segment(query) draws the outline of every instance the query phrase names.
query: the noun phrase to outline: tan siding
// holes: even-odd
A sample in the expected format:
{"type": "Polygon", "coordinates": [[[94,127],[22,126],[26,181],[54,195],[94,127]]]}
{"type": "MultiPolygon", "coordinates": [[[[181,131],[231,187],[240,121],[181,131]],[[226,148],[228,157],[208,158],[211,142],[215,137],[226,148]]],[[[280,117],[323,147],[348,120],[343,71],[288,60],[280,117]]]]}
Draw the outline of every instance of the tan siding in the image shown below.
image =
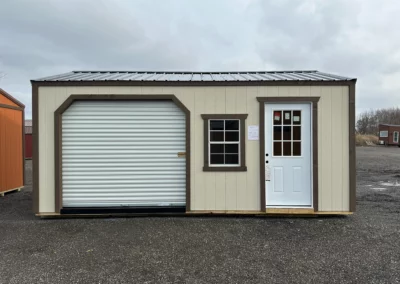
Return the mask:
{"type": "MultiPolygon", "coordinates": [[[[195,110],[195,101],[194,88],[187,88],[167,87],[163,87],[163,94],[174,94],[189,110],[195,110]]],[[[190,201],[193,207],[195,203],[196,198],[195,197],[196,192],[195,191],[195,168],[196,170],[195,163],[195,159],[191,158],[190,172],[191,178],[191,184],[190,182],[191,194],[190,201]]],[[[190,131],[191,143],[190,147],[193,151],[195,144],[195,124],[194,126],[195,119],[195,112],[191,111],[190,116],[190,131]]]]}
{"type": "MultiPolygon", "coordinates": [[[[252,141],[246,140],[246,153],[247,179],[247,183],[246,196],[243,203],[241,203],[240,209],[247,210],[260,210],[260,177],[259,160],[260,154],[259,141],[252,141]]],[[[247,99],[247,113],[248,111],[247,125],[259,125],[259,104],[256,99],[259,95],[259,88],[255,87],[247,87],[246,93],[247,99]]],[[[266,88],[262,88],[264,92],[268,92],[266,88]]],[[[246,139],[248,138],[247,135],[247,130],[246,133],[246,139]]]]}
{"type": "Polygon", "coordinates": [[[332,131],[331,136],[336,138],[332,143],[332,150],[331,154],[332,164],[332,179],[331,202],[331,210],[336,211],[341,211],[343,206],[342,205],[342,156],[336,153],[342,153],[343,143],[341,143],[343,140],[342,121],[343,117],[342,100],[342,88],[333,88],[332,91],[331,109],[332,113],[331,123],[332,127],[332,131]]]}
{"type": "MultiPolygon", "coordinates": [[[[230,209],[237,210],[237,173],[233,172],[226,172],[225,174],[226,184],[225,182],[226,209],[230,209]]],[[[237,88],[226,88],[225,95],[225,109],[227,114],[236,114],[236,105],[237,107],[236,98],[237,88]]]]}
{"type": "Polygon", "coordinates": [[[348,120],[349,108],[348,100],[349,102],[349,88],[345,86],[342,89],[342,127],[341,131],[343,136],[342,137],[342,161],[341,159],[342,165],[342,211],[350,211],[350,204],[349,169],[349,124],[348,120]]]}
{"type": "Polygon", "coordinates": [[[206,195],[207,193],[205,189],[206,181],[203,177],[203,171],[202,169],[204,164],[203,153],[204,149],[203,138],[203,121],[200,115],[205,113],[206,97],[204,88],[195,88],[195,116],[194,143],[194,147],[195,151],[192,155],[192,157],[194,153],[195,165],[195,176],[193,177],[195,181],[195,198],[193,206],[193,210],[205,210],[206,206],[206,195]]]}
{"type": "MultiPolygon", "coordinates": [[[[216,182],[215,189],[215,210],[226,210],[226,173],[222,172],[216,172],[215,175],[216,182]]],[[[226,88],[222,87],[214,88],[216,96],[215,111],[216,114],[226,114],[226,88]]],[[[208,173],[205,173],[205,178],[208,178],[208,173]]]]}
{"type": "MultiPolygon", "coordinates": [[[[207,172],[206,185],[205,189],[207,199],[206,201],[206,205],[203,210],[215,210],[216,206],[216,173],[214,172],[209,172],[208,174],[207,172]]],[[[205,109],[204,114],[215,114],[216,112],[216,106],[217,96],[219,95],[215,90],[211,90],[208,95],[206,101],[206,105],[205,109]]],[[[204,165],[204,158],[200,159],[204,165]]],[[[204,121],[201,122],[204,124],[204,121]]],[[[204,157],[204,152],[203,155],[204,157]]]]}
{"type": "MultiPolygon", "coordinates": [[[[235,174],[236,182],[236,210],[243,210],[246,208],[245,203],[247,196],[247,172],[239,172],[235,174]]],[[[246,87],[236,87],[236,113],[241,114],[247,114],[247,106],[246,87]]],[[[245,130],[247,133],[248,120],[246,120],[245,130]]],[[[248,142],[246,139],[246,145],[248,142]]]]}
{"type": "Polygon", "coordinates": [[[319,211],[331,211],[332,206],[331,202],[332,178],[332,165],[331,161],[332,157],[332,113],[331,109],[332,95],[332,88],[321,88],[321,100],[320,100],[322,116],[321,117],[321,125],[322,127],[320,135],[321,135],[322,153],[321,157],[322,163],[320,168],[321,172],[321,178],[319,184],[321,197],[322,197],[320,206],[319,211]]]}
{"type": "MultiPolygon", "coordinates": [[[[318,173],[318,182],[319,180],[318,186],[319,190],[318,195],[318,204],[319,210],[321,210],[322,202],[322,190],[321,186],[322,176],[322,167],[321,169],[322,161],[322,138],[321,140],[322,134],[322,102],[320,98],[320,102],[318,104],[318,166],[319,164],[318,173]]],[[[315,96],[320,97],[321,93],[321,87],[319,86],[312,86],[310,90],[310,96],[315,96]]]]}
{"type": "Polygon", "coordinates": [[[191,112],[191,198],[192,210],[259,210],[260,201],[259,160],[259,141],[246,141],[246,158],[247,172],[232,173],[212,172],[203,172],[203,121],[200,114],[211,113],[249,113],[246,122],[246,138],[248,125],[259,125],[259,104],[255,97],[262,96],[321,96],[318,113],[319,173],[319,207],[321,211],[345,211],[349,210],[348,135],[348,87],[313,86],[291,87],[252,87],[247,87],[70,87],[39,87],[39,131],[40,143],[39,147],[40,155],[39,167],[40,173],[40,212],[54,212],[54,111],[72,94],[175,94],[191,112]]]}

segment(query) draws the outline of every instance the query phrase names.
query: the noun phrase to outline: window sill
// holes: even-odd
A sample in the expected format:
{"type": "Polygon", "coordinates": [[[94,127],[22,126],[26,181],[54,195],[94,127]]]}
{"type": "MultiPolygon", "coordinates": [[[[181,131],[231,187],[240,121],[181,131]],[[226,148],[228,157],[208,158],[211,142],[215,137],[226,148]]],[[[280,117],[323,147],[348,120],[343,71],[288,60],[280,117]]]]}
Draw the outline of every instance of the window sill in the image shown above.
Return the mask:
{"type": "Polygon", "coordinates": [[[247,167],[246,166],[230,167],[214,167],[204,166],[203,169],[204,172],[245,172],[247,171],[247,167]]]}

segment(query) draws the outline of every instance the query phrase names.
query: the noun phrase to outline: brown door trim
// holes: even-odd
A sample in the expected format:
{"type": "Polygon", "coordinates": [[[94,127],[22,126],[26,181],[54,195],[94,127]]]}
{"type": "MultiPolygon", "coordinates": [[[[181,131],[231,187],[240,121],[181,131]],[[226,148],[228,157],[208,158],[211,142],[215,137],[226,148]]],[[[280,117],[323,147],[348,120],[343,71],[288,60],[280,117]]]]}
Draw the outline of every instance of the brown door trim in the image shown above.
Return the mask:
{"type": "Polygon", "coordinates": [[[313,156],[312,167],[313,165],[313,206],[314,212],[318,212],[318,102],[321,97],[256,97],[259,103],[260,109],[260,114],[259,120],[260,130],[260,199],[261,197],[260,203],[261,211],[266,211],[266,203],[265,170],[265,165],[264,167],[265,159],[264,157],[265,153],[265,103],[278,103],[301,102],[307,103],[307,102],[312,104],[312,130],[313,156]]]}
{"type": "Polygon", "coordinates": [[[70,95],[54,113],[55,155],[55,212],[59,214],[62,207],[62,138],[62,129],[61,116],[69,107],[74,101],[79,101],[97,100],[101,101],[108,100],[160,100],[158,101],[168,100],[172,101],[185,113],[186,121],[186,196],[186,211],[190,211],[191,206],[190,205],[190,160],[191,156],[190,151],[190,112],[182,102],[174,95],[150,95],[144,95],[70,95]]]}

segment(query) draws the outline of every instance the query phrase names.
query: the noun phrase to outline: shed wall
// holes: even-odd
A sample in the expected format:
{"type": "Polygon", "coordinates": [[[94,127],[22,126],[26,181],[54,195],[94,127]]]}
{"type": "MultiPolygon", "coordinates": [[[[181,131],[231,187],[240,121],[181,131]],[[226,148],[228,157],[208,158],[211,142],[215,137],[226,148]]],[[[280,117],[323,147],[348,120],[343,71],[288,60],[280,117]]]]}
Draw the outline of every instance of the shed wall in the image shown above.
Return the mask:
{"type": "Polygon", "coordinates": [[[32,134],[25,134],[25,159],[32,159],[32,134]]]}
{"type": "Polygon", "coordinates": [[[18,105],[11,100],[4,96],[0,94],[0,104],[3,104],[11,106],[19,107],[19,105],[18,105]]]}
{"type": "Polygon", "coordinates": [[[321,96],[318,106],[318,127],[319,211],[349,211],[349,104],[349,86],[240,86],[218,87],[122,87],[39,87],[38,109],[39,119],[39,187],[40,191],[39,208],[40,213],[51,213],[55,211],[54,172],[54,112],[71,94],[173,94],[191,111],[191,210],[204,210],[208,211],[233,210],[260,211],[260,194],[259,141],[247,141],[247,125],[259,125],[259,104],[256,97],[280,96],[321,96]],[[247,112],[248,116],[246,123],[246,158],[247,172],[203,172],[203,120],[200,114],[242,114],[247,112]]]}
{"type": "MultiPolygon", "coordinates": [[[[17,110],[0,107],[0,192],[23,187],[24,183],[23,178],[23,137],[22,133],[23,123],[23,110],[17,110]]],[[[0,98],[3,98],[0,94],[0,98]]]]}

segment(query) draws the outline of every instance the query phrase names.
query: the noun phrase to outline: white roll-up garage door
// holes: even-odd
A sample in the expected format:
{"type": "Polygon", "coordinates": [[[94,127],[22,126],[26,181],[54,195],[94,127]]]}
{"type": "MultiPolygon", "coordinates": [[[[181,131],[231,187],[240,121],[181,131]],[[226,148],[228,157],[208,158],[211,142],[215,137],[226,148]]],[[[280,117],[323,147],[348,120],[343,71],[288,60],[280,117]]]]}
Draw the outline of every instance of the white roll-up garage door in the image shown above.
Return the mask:
{"type": "Polygon", "coordinates": [[[185,206],[186,186],[186,159],[178,156],[178,152],[185,152],[185,114],[171,101],[76,101],[62,114],[62,180],[63,192],[62,197],[63,207],[116,207],[127,206],[132,207],[185,206]]]}

